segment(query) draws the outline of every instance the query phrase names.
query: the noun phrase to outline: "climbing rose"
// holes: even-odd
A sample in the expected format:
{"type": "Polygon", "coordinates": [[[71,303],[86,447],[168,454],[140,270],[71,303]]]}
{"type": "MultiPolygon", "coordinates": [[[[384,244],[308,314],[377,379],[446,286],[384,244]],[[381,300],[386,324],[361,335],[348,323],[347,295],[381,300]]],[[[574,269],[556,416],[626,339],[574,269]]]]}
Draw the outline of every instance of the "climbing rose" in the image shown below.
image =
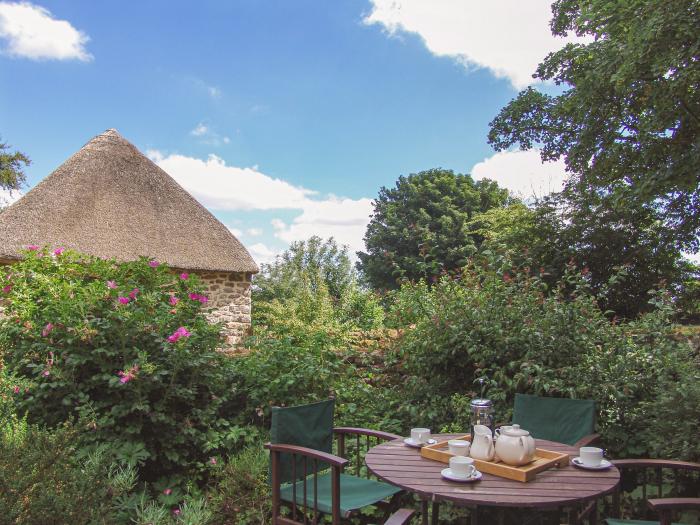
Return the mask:
{"type": "Polygon", "coordinates": [[[187,280],[189,278],[189,274],[185,272],[184,272],[179,275],[179,276],[181,280],[187,280]]]}
{"type": "Polygon", "coordinates": [[[120,383],[124,384],[136,378],[136,375],[139,369],[139,365],[135,365],[129,369],[125,371],[120,371],[116,374],[120,377],[120,383]]]}
{"type": "Polygon", "coordinates": [[[61,247],[54,250],[53,254],[56,256],[60,256],[66,248],[61,247]]]}
{"type": "Polygon", "coordinates": [[[117,286],[116,282],[112,280],[108,280],[107,283],[107,287],[111,289],[116,289],[117,287],[117,286]]]}
{"type": "Polygon", "coordinates": [[[160,263],[159,262],[155,260],[152,260],[148,263],[150,267],[154,268],[158,267],[160,263]]]}
{"type": "Polygon", "coordinates": [[[6,285],[6,286],[2,288],[3,293],[9,293],[11,291],[12,287],[11,285],[6,285]]]}
{"type": "Polygon", "coordinates": [[[130,301],[130,299],[126,297],[120,296],[118,298],[119,303],[124,304],[128,304],[130,301]]]}
{"type": "Polygon", "coordinates": [[[179,516],[181,512],[179,508],[177,508],[173,510],[173,514],[176,516],[179,516]]]}
{"type": "Polygon", "coordinates": [[[19,394],[20,390],[20,387],[19,386],[15,386],[13,389],[14,394],[19,394]]]}
{"type": "Polygon", "coordinates": [[[167,488],[163,490],[163,494],[166,495],[166,496],[171,494],[173,489],[167,488]]]}
{"type": "Polygon", "coordinates": [[[136,296],[139,292],[139,290],[138,288],[134,288],[129,294],[129,298],[133,300],[137,299],[136,298],[136,296]]]}
{"type": "Polygon", "coordinates": [[[211,457],[210,459],[210,463],[213,465],[216,465],[217,463],[217,461],[215,457],[211,457]]]}
{"type": "Polygon", "coordinates": [[[179,298],[178,298],[175,296],[171,296],[169,300],[169,303],[174,306],[179,302],[179,298]]]}
{"type": "Polygon", "coordinates": [[[42,331],[42,337],[47,337],[51,331],[52,331],[54,326],[53,324],[49,322],[49,323],[46,324],[42,331]]]}
{"type": "Polygon", "coordinates": [[[50,374],[49,370],[46,370],[42,372],[42,374],[44,377],[48,377],[50,374]]]}
{"type": "Polygon", "coordinates": [[[40,247],[37,245],[28,245],[27,248],[27,250],[31,251],[35,251],[39,250],[40,247]]]}

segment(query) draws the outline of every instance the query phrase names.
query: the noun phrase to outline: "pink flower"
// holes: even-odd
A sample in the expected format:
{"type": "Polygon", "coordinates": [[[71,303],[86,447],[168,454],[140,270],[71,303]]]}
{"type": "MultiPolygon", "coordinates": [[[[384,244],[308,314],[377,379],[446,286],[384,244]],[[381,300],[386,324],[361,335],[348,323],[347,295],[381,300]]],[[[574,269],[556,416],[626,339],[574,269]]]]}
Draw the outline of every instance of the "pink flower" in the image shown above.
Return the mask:
{"type": "Polygon", "coordinates": [[[49,322],[49,323],[46,324],[41,333],[42,335],[42,337],[47,337],[52,330],[53,330],[54,326],[53,324],[49,322]]]}
{"type": "Polygon", "coordinates": [[[155,268],[159,266],[160,264],[159,262],[155,260],[152,260],[148,263],[150,267],[155,268]]]}
{"type": "Polygon", "coordinates": [[[10,292],[12,288],[12,286],[10,285],[6,285],[6,286],[2,288],[2,292],[6,294],[10,292]]]}
{"type": "Polygon", "coordinates": [[[49,370],[46,370],[42,372],[42,376],[47,377],[50,375],[50,374],[49,370]]]}
{"type": "Polygon", "coordinates": [[[19,394],[20,392],[20,388],[19,386],[15,386],[13,389],[14,394],[19,394]]]}
{"type": "Polygon", "coordinates": [[[180,274],[179,277],[182,280],[187,280],[189,278],[189,274],[185,272],[184,272],[180,274]]]}
{"type": "Polygon", "coordinates": [[[138,288],[134,288],[129,294],[129,298],[133,300],[137,299],[136,298],[136,296],[139,292],[139,290],[138,288]]]}
{"type": "Polygon", "coordinates": [[[168,488],[167,487],[164,491],[163,489],[163,494],[166,495],[166,496],[171,494],[172,493],[172,489],[168,488]]]}
{"type": "Polygon", "coordinates": [[[55,250],[54,250],[53,254],[56,256],[60,256],[66,248],[60,247],[55,250]]]}
{"type": "Polygon", "coordinates": [[[179,516],[181,512],[179,508],[177,508],[172,511],[175,516],[179,516]]]}
{"type": "Polygon", "coordinates": [[[111,289],[116,289],[117,287],[117,286],[116,282],[112,280],[108,280],[107,283],[107,287],[111,289]]]}
{"type": "Polygon", "coordinates": [[[136,378],[136,375],[139,369],[138,365],[135,365],[124,371],[120,371],[116,374],[120,377],[120,383],[124,384],[136,378]]]}
{"type": "Polygon", "coordinates": [[[177,305],[180,300],[180,299],[175,296],[170,296],[169,301],[170,305],[174,306],[177,305]]]}
{"type": "Polygon", "coordinates": [[[168,342],[173,343],[177,342],[181,337],[188,337],[192,334],[184,327],[179,327],[174,333],[170,335],[167,339],[168,342]]]}
{"type": "Polygon", "coordinates": [[[194,293],[190,293],[188,297],[192,300],[198,301],[203,304],[207,303],[209,299],[205,296],[198,294],[194,293]]]}
{"type": "Polygon", "coordinates": [[[40,247],[37,245],[28,245],[27,248],[27,250],[31,251],[35,251],[39,250],[40,247]]]}
{"type": "Polygon", "coordinates": [[[120,296],[118,298],[119,303],[120,303],[124,305],[129,303],[130,301],[130,299],[126,297],[120,296]]]}
{"type": "Polygon", "coordinates": [[[217,461],[215,457],[211,457],[209,462],[211,463],[209,464],[216,465],[217,463],[217,461]]]}

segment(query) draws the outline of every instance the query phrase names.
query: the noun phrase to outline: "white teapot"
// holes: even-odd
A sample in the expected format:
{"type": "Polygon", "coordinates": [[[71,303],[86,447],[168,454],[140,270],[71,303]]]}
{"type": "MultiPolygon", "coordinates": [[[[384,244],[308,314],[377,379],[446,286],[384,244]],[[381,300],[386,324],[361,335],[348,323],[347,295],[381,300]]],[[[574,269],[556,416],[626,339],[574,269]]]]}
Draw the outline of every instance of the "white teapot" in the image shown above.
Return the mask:
{"type": "Polygon", "coordinates": [[[519,425],[515,424],[509,427],[502,427],[496,441],[495,449],[500,460],[507,464],[517,466],[523,465],[533,461],[535,454],[535,441],[528,431],[521,429],[519,425]]]}

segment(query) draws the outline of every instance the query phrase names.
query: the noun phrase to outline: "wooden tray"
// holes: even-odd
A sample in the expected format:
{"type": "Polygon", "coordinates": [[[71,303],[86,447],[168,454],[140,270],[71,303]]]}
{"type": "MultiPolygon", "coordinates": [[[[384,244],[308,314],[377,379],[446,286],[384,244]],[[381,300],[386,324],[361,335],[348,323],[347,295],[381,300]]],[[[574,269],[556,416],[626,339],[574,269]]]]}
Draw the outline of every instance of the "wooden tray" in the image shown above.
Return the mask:
{"type": "MultiPolygon", "coordinates": [[[[535,458],[532,462],[518,467],[505,464],[499,461],[486,461],[474,459],[475,466],[479,471],[514,480],[524,482],[534,479],[537,473],[554,467],[565,466],[569,465],[569,455],[562,453],[536,448],[535,458]]],[[[449,459],[453,456],[448,449],[448,441],[443,441],[431,445],[427,445],[421,448],[421,455],[425,458],[449,464],[449,459]]],[[[471,434],[453,438],[471,441],[471,434]]]]}

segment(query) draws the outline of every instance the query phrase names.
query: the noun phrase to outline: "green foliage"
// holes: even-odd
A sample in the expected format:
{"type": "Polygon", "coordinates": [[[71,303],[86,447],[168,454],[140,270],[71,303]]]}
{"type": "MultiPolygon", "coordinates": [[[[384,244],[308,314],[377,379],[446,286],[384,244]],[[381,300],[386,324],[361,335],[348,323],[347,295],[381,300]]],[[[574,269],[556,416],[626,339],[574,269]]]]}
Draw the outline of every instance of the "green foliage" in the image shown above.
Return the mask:
{"type": "Polygon", "coordinates": [[[212,506],[215,510],[215,523],[222,525],[251,525],[255,524],[264,525],[270,523],[271,508],[270,487],[268,480],[269,456],[258,444],[244,449],[228,461],[217,474],[215,479],[216,485],[211,498],[212,506]]]}
{"type": "Polygon", "coordinates": [[[4,421],[0,433],[0,514],[2,523],[36,524],[57,525],[67,523],[113,523],[111,503],[110,486],[108,478],[109,460],[105,454],[94,454],[80,461],[76,455],[78,432],[72,425],[61,425],[51,433],[14,418],[4,421]]]}
{"type": "Polygon", "coordinates": [[[395,188],[382,187],[374,204],[374,212],[364,237],[368,253],[358,252],[359,267],[372,287],[385,290],[396,289],[401,280],[418,280],[423,278],[429,281],[444,273],[456,270],[464,266],[469,258],[476,250],[480,239],[471,233],[467,225],[476,215],[509,202],[507,190],[499,188],[495,182],[487,180],[475,182],[469,175],[455,174],[452,170],[434,169],[398,178],[395,188]]]}
{"type": "Polygon", "coordinates": [[[255,277],[253,295],[253,323],[258,333],[270,332],[301,341],[320,330],[327,330],[333,333],[339,333],[357,329],[371,329],[382,325],[383,313],[375,294],[359,287],[356,274],[347,253],[347,247],[339,247],[332,238],[324,241],[315,235],[306,241],[295,242],[271,264],[262,266],[260,275],[255,277]]]}
{"type": "Polygon", "coordinates": [[[10,152],[10,146],[6,143],[0,142],[0,189],[15,190],[19,189],[25,181],[25,175],[22,167],[31,164],[30,158],[18,151],[10,152]]]}
{"type": "Polygon", "coordinates": [[[227,359],[216,351],[220,339],[218,327],[207,322],[201,310],[199,282],[194,276],[173,274],[166,266],[144,260],[122,264],[58,250],[52,257],[45,249],[27,252],[25,259],[4,269],[0,280],[6,317],[0,318],[0,352],[4,357],[7,373],[27,383],[29,388],[12,395],[20,411],[27,411],[30,421],[54,426],[80,414],[92,428],[85,438],[95,443],[110,442],[110,449],[117,459],[140,465],[143,479],[202,471],[206,461],[218,448],[228,444],[226,437],[233,427],[223,416],[225,410],[232,410],[227,398],[235,390],[226,371],[227,359]]]}
{"type": "Polygon", "coordinates": [[[571,265],[555,289],[525,268],[517,268],[507,259],[494,258],[470,264],[458,278],[444,278],[423,297],[408,290],[400,292],[403,299],[413,297],[421,302],[412,310],[424,312],[415,320],[415,329],[407,330],[399,350],[407,376],[400,412],[416,424],[464,429],[468,424],[468,399],[476,394],[473,380],[485,375],[494,383],[488,394],[496,402],[500,418],[509,419],[515,392],[554,396],[596,399],[600,411],[599,427],[611,452],[616,455],[669,454],[675,449],[688,457],[700,458],[700,449],[685,437],[667,448],[662,445],[667,421],[682,417],[696,421],[700,418],[697,404],[684,403],[682,408],[673,408],[671,399],[694,396],[693,381],[699,371],[688,346],[673,339],[668,297],[656,296],[656,311],[628,324],[610,323],[601,310],[584,277],[571,265]],[[661,415],[655,405],[661,399],[667,399],[667,412],[661,415]],[[654,432],[658,437],[654,440],[648,439],[654,432]]]}
{"type": "Polygon", "coordinates": [[[686,248],[697,249],[697,233],[700,229],[697,168],[700,161],[700,93],[697,88],[700,81],[700,42],[696,36],[700,23],[700,3],[696,0],[638,0],[623,2],[558,0],[553,5],[552,32],[556,35],[574,33],[594,38],[588,44],[569,44],[559,51],[549,54],[538,67],[534,78],[553,82],[566,88],[560,95],[548,95],[530,87],[507,105],[491,123],[489,142],[499,151],[517,144],[523,149],[540,148],[543,160],[565,159],[569,171],[574,175],[570,182],[582,195],[591,187],[614,193],[624,188],[632,190],[615,195],[620,199],[630,198],[660,209],[667,227],[674,229],[686,248]]]}
{"type": "Polygon", "coordinates": [[[551,196],[539,201],[529,208],[516,204],[504,209],[495,209],[479,216],[470,224],[486,237],[484,248],[497,251],[510,250],[521,264],[544,269],[549,285],[561,280],[568,261],[574,261],[581,268],[586,268],[586,280],[597,297],[601,308],[619,317],[632,318],[651,309],[648,293],[661,285],[673,290],[677,301],[689,308],[691,288],[683,283],[692,279],[692,268],[682,258],[675,234],[664,227],[657,213],[652,209],[638,205],[633,199],[618,200],[592,190],[584,195],[569,192],[551,196]]]}

